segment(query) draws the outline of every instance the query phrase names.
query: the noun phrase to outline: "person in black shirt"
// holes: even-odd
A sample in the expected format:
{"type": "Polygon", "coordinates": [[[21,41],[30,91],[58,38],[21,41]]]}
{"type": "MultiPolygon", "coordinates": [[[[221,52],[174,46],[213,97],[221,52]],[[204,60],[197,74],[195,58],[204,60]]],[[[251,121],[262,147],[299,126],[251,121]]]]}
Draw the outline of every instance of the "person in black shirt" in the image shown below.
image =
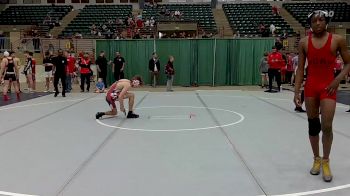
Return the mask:
{"type": "Polygon", "coordinates": [[[63,50],[59,49],[58,52],[58,56],[53,59],[53,64],[55,69],[54,74],[54,83],[55,93],[54,95],[56,98],[59,93],[58,88],[58,83],[59,79],[61,79],[62,89],[62,96],[65,97],[66,87],[66,71],[67,61],[66,57],[63,56],[63,50]]]}
{"type": "Polygon", "coordinates": [[[160,62],[156,53],[154,52],[152,55],[152,59],[149,60],[149,71],[151,74],[151,83],[153,87],[156,87],[157,81],[159,77],[160,66],[160,62]]]}
{"type": "Polygon", "coordinates": [[[45,66],[45,73],[46,83],[45,87],[46,85],[46,91],[44,92],[49,92],[49,87],[50,81],[54,80],[53,79],[53,72],[52,74],[53,66],[53,58],[54,58],[52,54],[53,53],[47,52],[45,52],[45,57],[43,61],[43,65],[45,66]]]}
{"type": "Polygon", "coordinates": [[[105,54],[103,50],[102,52],[101,50],[100,55],[97,59],[96,62],[98,74],[98,78],[101,78],[102,79],[106,89],[107,87],[106,79],[107,75],[107,59],[105,58],[105,54]]]}
{"type": "Polygon", "coordinates": [[[117,81],[121,79],[124,79],[124,74],[123,70],[124,72],[125,61],[123,57],[120,56],[122,55],[118,52],[116,52],[116,57],[114,58],[112,70],[114,74],[115,81],[117,81]]]}

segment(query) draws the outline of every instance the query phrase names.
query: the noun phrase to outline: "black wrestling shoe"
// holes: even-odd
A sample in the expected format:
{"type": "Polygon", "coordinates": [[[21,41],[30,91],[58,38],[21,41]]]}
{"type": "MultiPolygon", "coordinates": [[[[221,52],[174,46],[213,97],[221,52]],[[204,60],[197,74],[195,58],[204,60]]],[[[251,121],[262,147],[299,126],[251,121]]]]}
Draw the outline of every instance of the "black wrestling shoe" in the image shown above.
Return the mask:
{"type": "Polygon", "coordinates": [[[96,119],[97,119],[101,118],[104,114],[103,112],[97,112],[96,115],[96,119]]]}
{"type": "Polygon", "coordinates": [[[347,111],[345,112],[349,112],[350,114],[350,109],[347,111]]]}
{"type": "Polygon", "coordinates": [[[55,92],[54,97],[58,97],[56,96],[60,93],[56,92],[55,92]]]}
{"type": "Polygon", "coordinates": [[[294,111],[303,113],[306,112],[306,111],[301,108],[303,107],[296,107],[294,110],[294,111]]]}
{"type": "Polygon", "coordinates": [[[139,115],[135,114],[131,111],[129,111],[127,117],[128,118],[139,118],[139,115]]]}

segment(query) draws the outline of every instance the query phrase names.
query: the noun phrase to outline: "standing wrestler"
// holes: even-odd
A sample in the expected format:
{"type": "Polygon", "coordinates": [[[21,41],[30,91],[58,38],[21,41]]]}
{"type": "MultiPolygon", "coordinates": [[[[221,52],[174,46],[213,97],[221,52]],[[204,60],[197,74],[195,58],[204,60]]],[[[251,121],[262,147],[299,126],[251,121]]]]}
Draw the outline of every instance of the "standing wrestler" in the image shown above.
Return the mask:
{"type": "Polygon", "coordinates": [[[299,63],[296,78],[294,101],[296,105],[300,106],[301,97],[300,94],[300,88],[303,80],[305,61],[307,57],[308,63],[307,77],[305,85],[305,102],[308,119],[309,129],[309,137],[314,157],[313,168],[309,171],[313,175],[319,175],[322,166],[323,180],[327,182],[332,181],[332,174],[330,169],[329,160],[333,138],[332,126],[336,105],[336,92],[341,80],[350,70],[350,58],[345,39],[339,35],[333,34],[327,32],[327,26],[330,21],[331,15],[328,11],[317,10],[309,14],[307,20],[311,27],[311,33],[306,37],[300,40],[299,49],[299,63]],[[334,64],[336,57],[337,51],[339,51],[344,61],[345,66],[341,73],[334,79],[334,64]],[[322,130],[323,158],[319,156],[319,134],[322,130]],[[319,117],[321,111],[321,121],[319,117]]]}
{"type": "Polygon", "coordinates": [[[111,111],[103,112],[98,112],[96,115],[96,119],[100,118],[104,115],[110,115],[114,116],[117,115],[117,110],[116,106],[115,101],[119,101],[121,113],[122,112],[126,115],[126,111],[124,107],[124,99],[129,99],[129,110],[127,116],[127,118],[137,118],[140,116],[134,113],[133,112],[133,108],[134,104],[135,94],[128,91],[132,88],[135,88],[140,86],[143,82],[140,76],[135,76],[130,80],[126,79],[122,79],[117,81],[113,84],[111,86],[106,95],[106,100],[109,105],[110,105],[111,109],[111,111]]]}
{"type": "Polygon", "coordinates": [[[17,99],[21,98],[20,97],[19,94],[19,90],[17,82],[18,72],[16,61],[14,59],[6,50],[4,53],[4,58],[2,59],[0,73],[0,81],[4,80],[3,97],[4,101],[8,101],[9,99],[9,97],[7,95],[8,89],[11,84],[12,83],[16,91],[17,99]]]}

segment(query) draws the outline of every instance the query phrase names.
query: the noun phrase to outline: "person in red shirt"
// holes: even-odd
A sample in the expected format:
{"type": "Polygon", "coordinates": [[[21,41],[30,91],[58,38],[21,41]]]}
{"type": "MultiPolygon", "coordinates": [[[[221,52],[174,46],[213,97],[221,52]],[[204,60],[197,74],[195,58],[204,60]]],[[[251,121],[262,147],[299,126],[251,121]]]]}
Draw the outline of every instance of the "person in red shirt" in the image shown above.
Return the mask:
{"type": "Polygon", "coordinates": [[[75,69],[75,65],[76,61],[74,56],[67,51],[66,50],[65,55],[67,59],[66,76],[66,92],[71,92],[72,88],[72,80],[74,73],[75,69]]]}
{"type": "Polygon", "coordinates": [[[278,51],[274,45],[272,48],[272,54],[271,52],[268,56],[268,61],[269,67],[268,71],[269,83],[269,90],[265,91],[266,92],[272,92],[272,83],[274,78],[276,78],[276,80],[278,87],[278,91],[280,91],[281,85],[281,70],[284,65],[285,67],[285,61],[284,61],[281,53],[279,52],[278,51]]]}
{"type": "Polygon", "coordinates": [[[89,92],[90,86],[91,67],[92,62],[91,61],[88,53],[85,53],[83,57],[84,58],[81,58],[79,62],[80,72],[81,82],[80,89],[81,87],[81,92],[84,92],[84,84],[86,81],[87,87],[86,89],[88,93],[89,92]]]}
{"type": "Polygon", "coordinates": [[[308,16],[307,21],[311,27],[312,33],[300,40],[299,49],[299,63],[296,74],[294,102],[296,105],[301,106],[301,99],[300,90],[304,75],[304,70],[306,58],[308,62],[307,76],[304,89],[305,93],[305,102],[308,119],[309,131],[309,138],[313,153],[314,161],[310,174],[314,175],[319,175],[322,166],[323,180],[327,182],[332,181],[332,174],[330,169],[329,160],[333,138],[332,126],[336,105],[336,92],[341,80],[350,70],[350,55],[347,48],[346,40],[341,36],[327,32],[327,26],[331,18],[332,14],[326,11],[320,10],[312,11],[308,16]],[[336,78],[334,78],[334,64],[336,57],[338,50],[343,58],[345,66],[336,78]],[[323,158],[320,157],[319,150],[319,134],[322,130],[323,158]],[[321,114],[321,121],[319,117],[321,114]]]}

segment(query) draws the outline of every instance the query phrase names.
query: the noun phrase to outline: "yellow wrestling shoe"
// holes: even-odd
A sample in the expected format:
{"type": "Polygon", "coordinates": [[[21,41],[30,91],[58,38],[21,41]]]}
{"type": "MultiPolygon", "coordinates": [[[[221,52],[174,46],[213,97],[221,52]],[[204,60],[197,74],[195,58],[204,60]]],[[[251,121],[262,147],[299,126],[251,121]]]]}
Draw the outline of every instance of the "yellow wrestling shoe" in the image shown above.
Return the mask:
{"type": "Polygon", "coordinates": [[[329,159],[325,160],[325,159],[322,160],[322,164],[323,180],[326,182],[331,182],[332,180],[332,176],[333,178],[330,168],[329,163],[329,159]]]}
{"type": "Polygon", "coordinates": [[[314,175],[318,175],[320,174],[321,162],[321,157],[314,157],[314,162],[312,167],[310,171],[310,174],[314,175]]]}

